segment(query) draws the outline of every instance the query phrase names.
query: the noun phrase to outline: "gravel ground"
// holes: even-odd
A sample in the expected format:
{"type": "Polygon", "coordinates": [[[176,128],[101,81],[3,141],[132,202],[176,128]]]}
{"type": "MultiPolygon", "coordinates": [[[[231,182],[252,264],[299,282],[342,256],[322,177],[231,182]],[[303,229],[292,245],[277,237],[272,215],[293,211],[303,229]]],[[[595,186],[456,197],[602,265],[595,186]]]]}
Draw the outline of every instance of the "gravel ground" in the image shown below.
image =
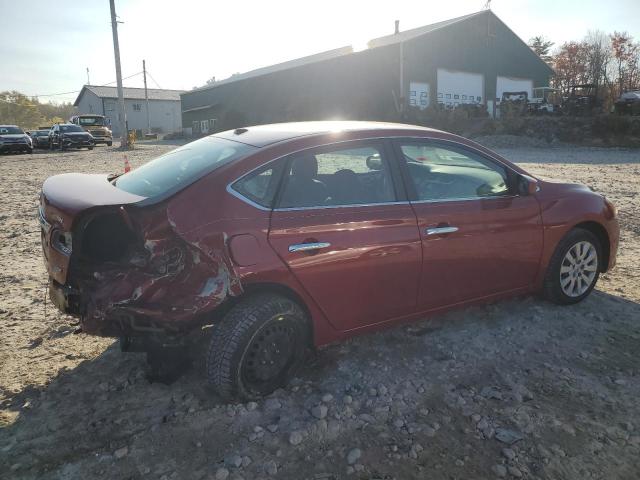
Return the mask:
{"type": "MultiPolygon", "coordinates": [[[[512,478],[541,479],[637,479],[640,475],[640,373],[637,356],[640,351],[640,286],[638,264],[640,253],[640,150],[591,149],[563,146],[552,148],[503,148],[498,151],[542,178],[583,182],[606,195],[620,207],[622,242],[617,269],[601,277],[596,291],[580,305],[561,308],[531,297],[460,311],[332,346],[318,352],[291,386],[258,403],[223,405],[202,382],[202,365],[196,365],[171,385],[148,382],[142,354],[121,354],[113,341],[76,334],[73,320],[44,305],[46,281],[36,216],[39,188],[46,177],[61,172],[110,172],[122,169],[123,154],[110,147],[88,151],[0,157],[1,184],[0,229],[0,477],[29,479],[146,478],[173,479],[242,479],[270,478],[305,479],[479,479],[512,478]]],[[[144,144],[128,155],[134,167],[173,146],[144,144]]]]}

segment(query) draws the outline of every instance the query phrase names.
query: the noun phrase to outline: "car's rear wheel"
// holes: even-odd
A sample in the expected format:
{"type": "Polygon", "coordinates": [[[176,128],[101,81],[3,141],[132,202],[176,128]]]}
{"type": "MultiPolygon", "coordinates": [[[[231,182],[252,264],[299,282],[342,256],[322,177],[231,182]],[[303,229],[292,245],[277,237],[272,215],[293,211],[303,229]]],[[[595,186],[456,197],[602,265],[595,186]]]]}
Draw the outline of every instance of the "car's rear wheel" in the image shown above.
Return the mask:
{"type": "Polygon", "coordinates": [[[599,277],[600,263],[602,256],[600,243],[594,234],[584,229],[576,228],[568,233],[559,243],[549,264],[544,284],[544,294],[547,299],[555,303],[564,305],[573,304],[581,301],[588,296],[595,286],[599,277]]]}
{"type": "Polygon", "coordinates": [[[107,142],[107,146],[112,146],[112,142],[107,142]]]}
{"type": "Polygon", "coordinates": [[[206,360],[207,379],[222,397],[229,400],[234,398],[248,400],[260,398],[285,385],[300,365],[309,347],[309,330],[305,312],[297,303],[288,298],[272,294],[259,294],[248,298],[232,308],[220,323],[214,326],[206,360]]]}
{"type": "Polygon", "coordinates": [[[95,147],[92,146],[88,147],[88,150],[93,150],[94,148],[95,147]]]}

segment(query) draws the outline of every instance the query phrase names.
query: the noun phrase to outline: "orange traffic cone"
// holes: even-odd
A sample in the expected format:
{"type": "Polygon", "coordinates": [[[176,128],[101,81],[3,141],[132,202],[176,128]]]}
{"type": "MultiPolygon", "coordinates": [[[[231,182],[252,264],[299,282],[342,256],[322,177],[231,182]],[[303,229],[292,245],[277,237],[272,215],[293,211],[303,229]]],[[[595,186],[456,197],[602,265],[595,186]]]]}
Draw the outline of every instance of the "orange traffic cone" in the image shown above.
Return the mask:
{"type": "Polygon", "coordinates": [[[125,153],[124,158],[124,172],[126,173],[130,171],[131,170],[131,166],[128,159],[127,155],[125,153]]]}

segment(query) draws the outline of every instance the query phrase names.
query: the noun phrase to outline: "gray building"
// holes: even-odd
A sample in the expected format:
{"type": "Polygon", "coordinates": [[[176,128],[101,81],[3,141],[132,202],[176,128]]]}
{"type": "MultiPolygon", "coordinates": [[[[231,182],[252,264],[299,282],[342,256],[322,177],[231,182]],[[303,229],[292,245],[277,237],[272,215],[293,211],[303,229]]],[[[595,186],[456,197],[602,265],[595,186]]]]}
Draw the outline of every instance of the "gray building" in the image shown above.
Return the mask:
{"type": "Polygon", "coordinates": [[[182,125],[197,135],[248,125],[285,121],[339,118],[343,119],[396,120],[403,105],[424,108],[438,103],[447,108],[455,108],[464,104],[481,105],[493,114],[496,102],[504,91],[527,91],[531,97],[532,88],[548,85],[553,70],[543,61],[503,22],[490,9],[480,12],[371,40],[363,50],[357,52],[351,47],[345,47],[240,74],[182,94],[182,125]]]}
{"type": "MultiPolygon", "coordinates": [[[[171,133],[182,130],[180,96],[183,90],[148,89],[150,125],[153,133],[171,133]]],[[[120,136],[118,119],[117,96],[117,87],[102,86],[84,85],[73,105],[78,108],[78,114],[98,114],[106,116],[111,121],[113,136],[120,136]]],[[[146,132],[147,128],[147,115],[144,88],[131,88],[125,87],[124,92],[126,117],[129,130],[140,129],[146,132]]]]}

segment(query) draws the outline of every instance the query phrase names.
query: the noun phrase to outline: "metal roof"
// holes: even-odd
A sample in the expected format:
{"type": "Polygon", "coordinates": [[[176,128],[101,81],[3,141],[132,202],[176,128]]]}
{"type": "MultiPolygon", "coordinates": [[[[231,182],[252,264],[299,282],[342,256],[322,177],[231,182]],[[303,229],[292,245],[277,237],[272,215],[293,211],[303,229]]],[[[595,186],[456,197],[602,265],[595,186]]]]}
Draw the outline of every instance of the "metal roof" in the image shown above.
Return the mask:
{"type": "MultiPolygon", "coordinates": [[[[90,91],[100,98],[117,98],[117,87],[109,86],[104,86],[84,85],[75,102],[76,107],[85,91],[90,91]]],[[[180,94],[185,92],[182,90],[153,89],[147,89],[149,100],[159,100],[180,101],[180,94]]],[[[144,88],[136,88],[124,87],[124,99],[138,99],[143,100],[145,99],[144,88]]]]}
{"type": "MultiPolygon", "coordinates": [[[[264,67],[240,74],[236,74],[228,78],[182,93],[188,93],[202,90],[206,90],[237,81],[260,76],[301,66],[348,55],[355,53],[353,46],[345,46],[339,48],[264,67]]],[[[369,49],[390,45],[415,38],[437,30],[482,14],[489,11],[488,9],[478,12],[420,27],[395,34],[375,38],[366,43],[369,49]]]]}

